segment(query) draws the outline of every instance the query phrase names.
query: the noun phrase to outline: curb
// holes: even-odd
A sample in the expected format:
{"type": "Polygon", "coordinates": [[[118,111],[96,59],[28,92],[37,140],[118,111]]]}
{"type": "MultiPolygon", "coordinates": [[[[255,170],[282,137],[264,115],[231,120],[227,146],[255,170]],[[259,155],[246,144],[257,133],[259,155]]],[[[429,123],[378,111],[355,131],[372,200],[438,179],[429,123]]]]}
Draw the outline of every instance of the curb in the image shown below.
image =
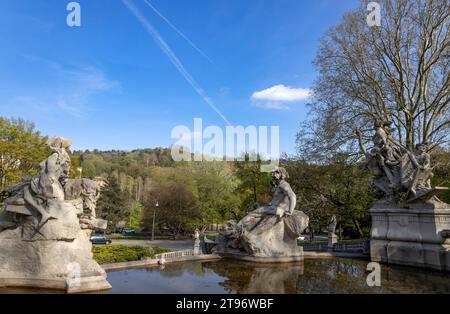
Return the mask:
{"type": "MultiPolygon", "coordinates": [[[[116,263],[111,263],[99,265],[107,272],[122,270],[133,268],[145,267],[158,265],[159,259],[146,259],[148,260],[135,261],[116,263]]],[[[188,256],[170,259],[165,259],[165,264],[180,262],[189,261],[199,261],[197,260],[206,261],[212,261],[217,260],[222,258],[221,256],[213,254],[205,255],[188,256]]]]}

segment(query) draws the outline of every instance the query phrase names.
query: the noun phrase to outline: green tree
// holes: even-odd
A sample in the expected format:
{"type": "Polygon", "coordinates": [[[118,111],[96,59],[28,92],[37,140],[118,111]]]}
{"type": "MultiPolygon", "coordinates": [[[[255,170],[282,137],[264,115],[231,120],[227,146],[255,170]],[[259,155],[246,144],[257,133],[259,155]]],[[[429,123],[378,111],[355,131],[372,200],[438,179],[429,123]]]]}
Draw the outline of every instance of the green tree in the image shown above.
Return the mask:
{"type": "Polygon", "coordinates": [[[40,170],[39,163],[48,157],[51,153],[45,144],[47,140],[47,137],[42,136],[40,132],[36,130],[33,123],[20,119],[7,119],[0,117],[0,190],[8,186],[21,180],[24,175],[36,175],[40,170]]]}
{"type": "Polygon", "coordinates": [[[321,41],[315,61],[319,74],[314,87],[311,120],[302,124],[302,128],[298,135],[298,146],[303,156],[315,161],[326,158],[338,152],[357,152],[359,148],[355,144],[354,128],[359,127],[368,135],[375,119],[383,120],[392,122],[392,137],[412,151],[416,143],[428,142],[431,148],[450,142],[450,92],[450,57],[450,37],[449,0],[431,1],[404,0],[400,1],[380,0],[381,11],[381,25],[377,27],[369,27],[366,20],[367,16],[366,1],[361,1],[360,8],[344,15],[341,23],[329,29],[321,41]]]}
{"type": "Polygon", "coordinates": [[[130,215],[129,220],[127,227],[135,230],[139,230],[143,227],[141,226],[142,222],[143,208],[144,208],[142,204],[138,202],[134,202],[131,207],[130,215]]]}
{"type": "Polygon", "coordinates": [[[71,153],[70,154],[71,162],[71,166],[69,176],[71,178],[80,178],[80,176],[83,176],[82,169],[80,165],[80,163],[79,156],[75,154],[71,153]]]}
{"type": "Polygon", "coordinates": [[[330,163],[325,165],[309,164],[303,161],[293,160],[286,161],[285,165],[290,175],[289,181],[298,198],[298,207],[310,216],[310,232],[320,232],[326,228],[332,215],[336,215],[340,229],[344,232],[343,236],[354,238],[361,238],[368,235],[370,223],[368,209],[371,205],[373,200],[372,193],[370,186],[371,175],[364,165],[351,163],[345,156],[341,156],[330,163]]]}
{"type": "MultiPolygon", "coordinates": [[[[439,149],[435,149],[431,155],[431,160],[434,167],[433,170],[434,175],[431,181],[432,186],[442,186],[450,188],[450,150],[445,150],[441,148],[437,148],[439,149]]],[[[450,205],[450,190],[438,196],[440,199],[450,205]]]]}
{"type": "Polygon", "coordinates": [[[156,229],[160,235],[163,232],[168,232],[176,239],[181,235],[192,234],[195,226],[195,222],[200,218],[200,212],[196,198],[187,186],[181,183],[175,183],[174,185],[159,187],[151,191],[146,197],[144,204],[143,225],[145,230],[152,230],[153,226],[153,218],[155,215],[156,229]],[[157,201],[158,206],[155,205],[157,201]]]}
{"type": "Polygon", "coordinates": [[[272,195],[271,178],[270,173],[261,172],[261,167],[263,160],[258,156],[252,156],[249,154],[245,154],[244,160],[235,162],[235,171],[236,175],[240,181],[237,191],[240,193],[241,203],[239,212],[235,214],[235,219],[240,219],[248,212],[252,210],[256,204],[262,205],[270,202],[272,195]]]}
{"type": "Polygon", "coordinates": [[[128,199],[126,193],[122,192],[119,185],[116,176],[110,175],[107,179],[107,183],[101,190],[101,194],[99,199],[97,203],[97,216],[108,221],[110,229],[117,226],[119,222],[125,221],[125,222],[129,221],[129,211],[127,208],[128,199]]]}
{"type": "Polygon", "coordinates": [[[96,169],[92,161],[88,160],[87,161],[83,161],[81,165],[83,178],[84,177],[93,179],[96,175],[96,169]]]}
{"type": "Polygon", "coordinates": [[[232,169],[229,163],[216,161],[209,161],[207,162],[197,162],[191,164],[192,170],[195,180],[198,192],[198,199],[201,215],[198,224],[199,227],[206,228],[208,224],[215,223],[221,223],[231,214],[232,210],[239,205],[234,196],[236,188],[238,187],[239,181],[232,169]]]}

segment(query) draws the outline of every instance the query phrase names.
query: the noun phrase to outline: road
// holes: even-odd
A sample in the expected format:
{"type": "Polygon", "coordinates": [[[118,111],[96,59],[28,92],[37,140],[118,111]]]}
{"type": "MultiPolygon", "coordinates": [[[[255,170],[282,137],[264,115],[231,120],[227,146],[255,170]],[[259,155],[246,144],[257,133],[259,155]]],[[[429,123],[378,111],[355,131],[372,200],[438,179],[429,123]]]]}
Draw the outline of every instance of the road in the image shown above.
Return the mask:
{"type": "Polygon", "coordinates": [[[172,251],[184,250],[189,249],[194,249],[194,240],[177,240],[179,241],[171,240],[153,240],[155,241],[147,240],[112,240],[112,244],[116,245],[137,246],[157,246],[163,248],[169,249],[172,251]]]}

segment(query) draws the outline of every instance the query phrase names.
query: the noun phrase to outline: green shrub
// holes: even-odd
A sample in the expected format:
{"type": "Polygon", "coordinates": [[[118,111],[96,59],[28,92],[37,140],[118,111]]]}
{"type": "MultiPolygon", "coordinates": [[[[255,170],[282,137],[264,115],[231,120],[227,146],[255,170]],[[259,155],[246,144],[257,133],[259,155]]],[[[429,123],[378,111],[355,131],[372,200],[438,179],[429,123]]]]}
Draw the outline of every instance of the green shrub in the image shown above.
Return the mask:
{"type": "Polygon", "coordinates": [[[109,263],[113,263],[133,261],[141,260],[141,259],[149,257],[149,258],[153,258],[155,254],[161,254],[159,253],[169,252],[170,250],[158,247],[131,246],[117,245],[108,245],[102,246],[98,245],[94,245],[92,250],[94,259],[100,264],[109,263]]]}

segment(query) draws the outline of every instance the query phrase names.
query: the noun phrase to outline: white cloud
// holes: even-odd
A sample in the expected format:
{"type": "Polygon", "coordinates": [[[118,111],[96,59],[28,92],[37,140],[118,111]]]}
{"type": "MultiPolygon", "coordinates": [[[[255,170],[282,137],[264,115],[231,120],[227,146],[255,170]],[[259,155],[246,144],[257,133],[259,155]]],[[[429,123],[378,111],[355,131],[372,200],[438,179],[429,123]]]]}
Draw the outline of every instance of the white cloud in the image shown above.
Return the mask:
{"type": "Polygon", "coordinates": [[[306,88],[296,88],[279,84],[261,91],[257,91],[252,94],[251,98],[255,105],[261,107],[272,109],[286,109],[290,108],[285,104],[309,99],[313,94],[313,90],[306,88]]]}

